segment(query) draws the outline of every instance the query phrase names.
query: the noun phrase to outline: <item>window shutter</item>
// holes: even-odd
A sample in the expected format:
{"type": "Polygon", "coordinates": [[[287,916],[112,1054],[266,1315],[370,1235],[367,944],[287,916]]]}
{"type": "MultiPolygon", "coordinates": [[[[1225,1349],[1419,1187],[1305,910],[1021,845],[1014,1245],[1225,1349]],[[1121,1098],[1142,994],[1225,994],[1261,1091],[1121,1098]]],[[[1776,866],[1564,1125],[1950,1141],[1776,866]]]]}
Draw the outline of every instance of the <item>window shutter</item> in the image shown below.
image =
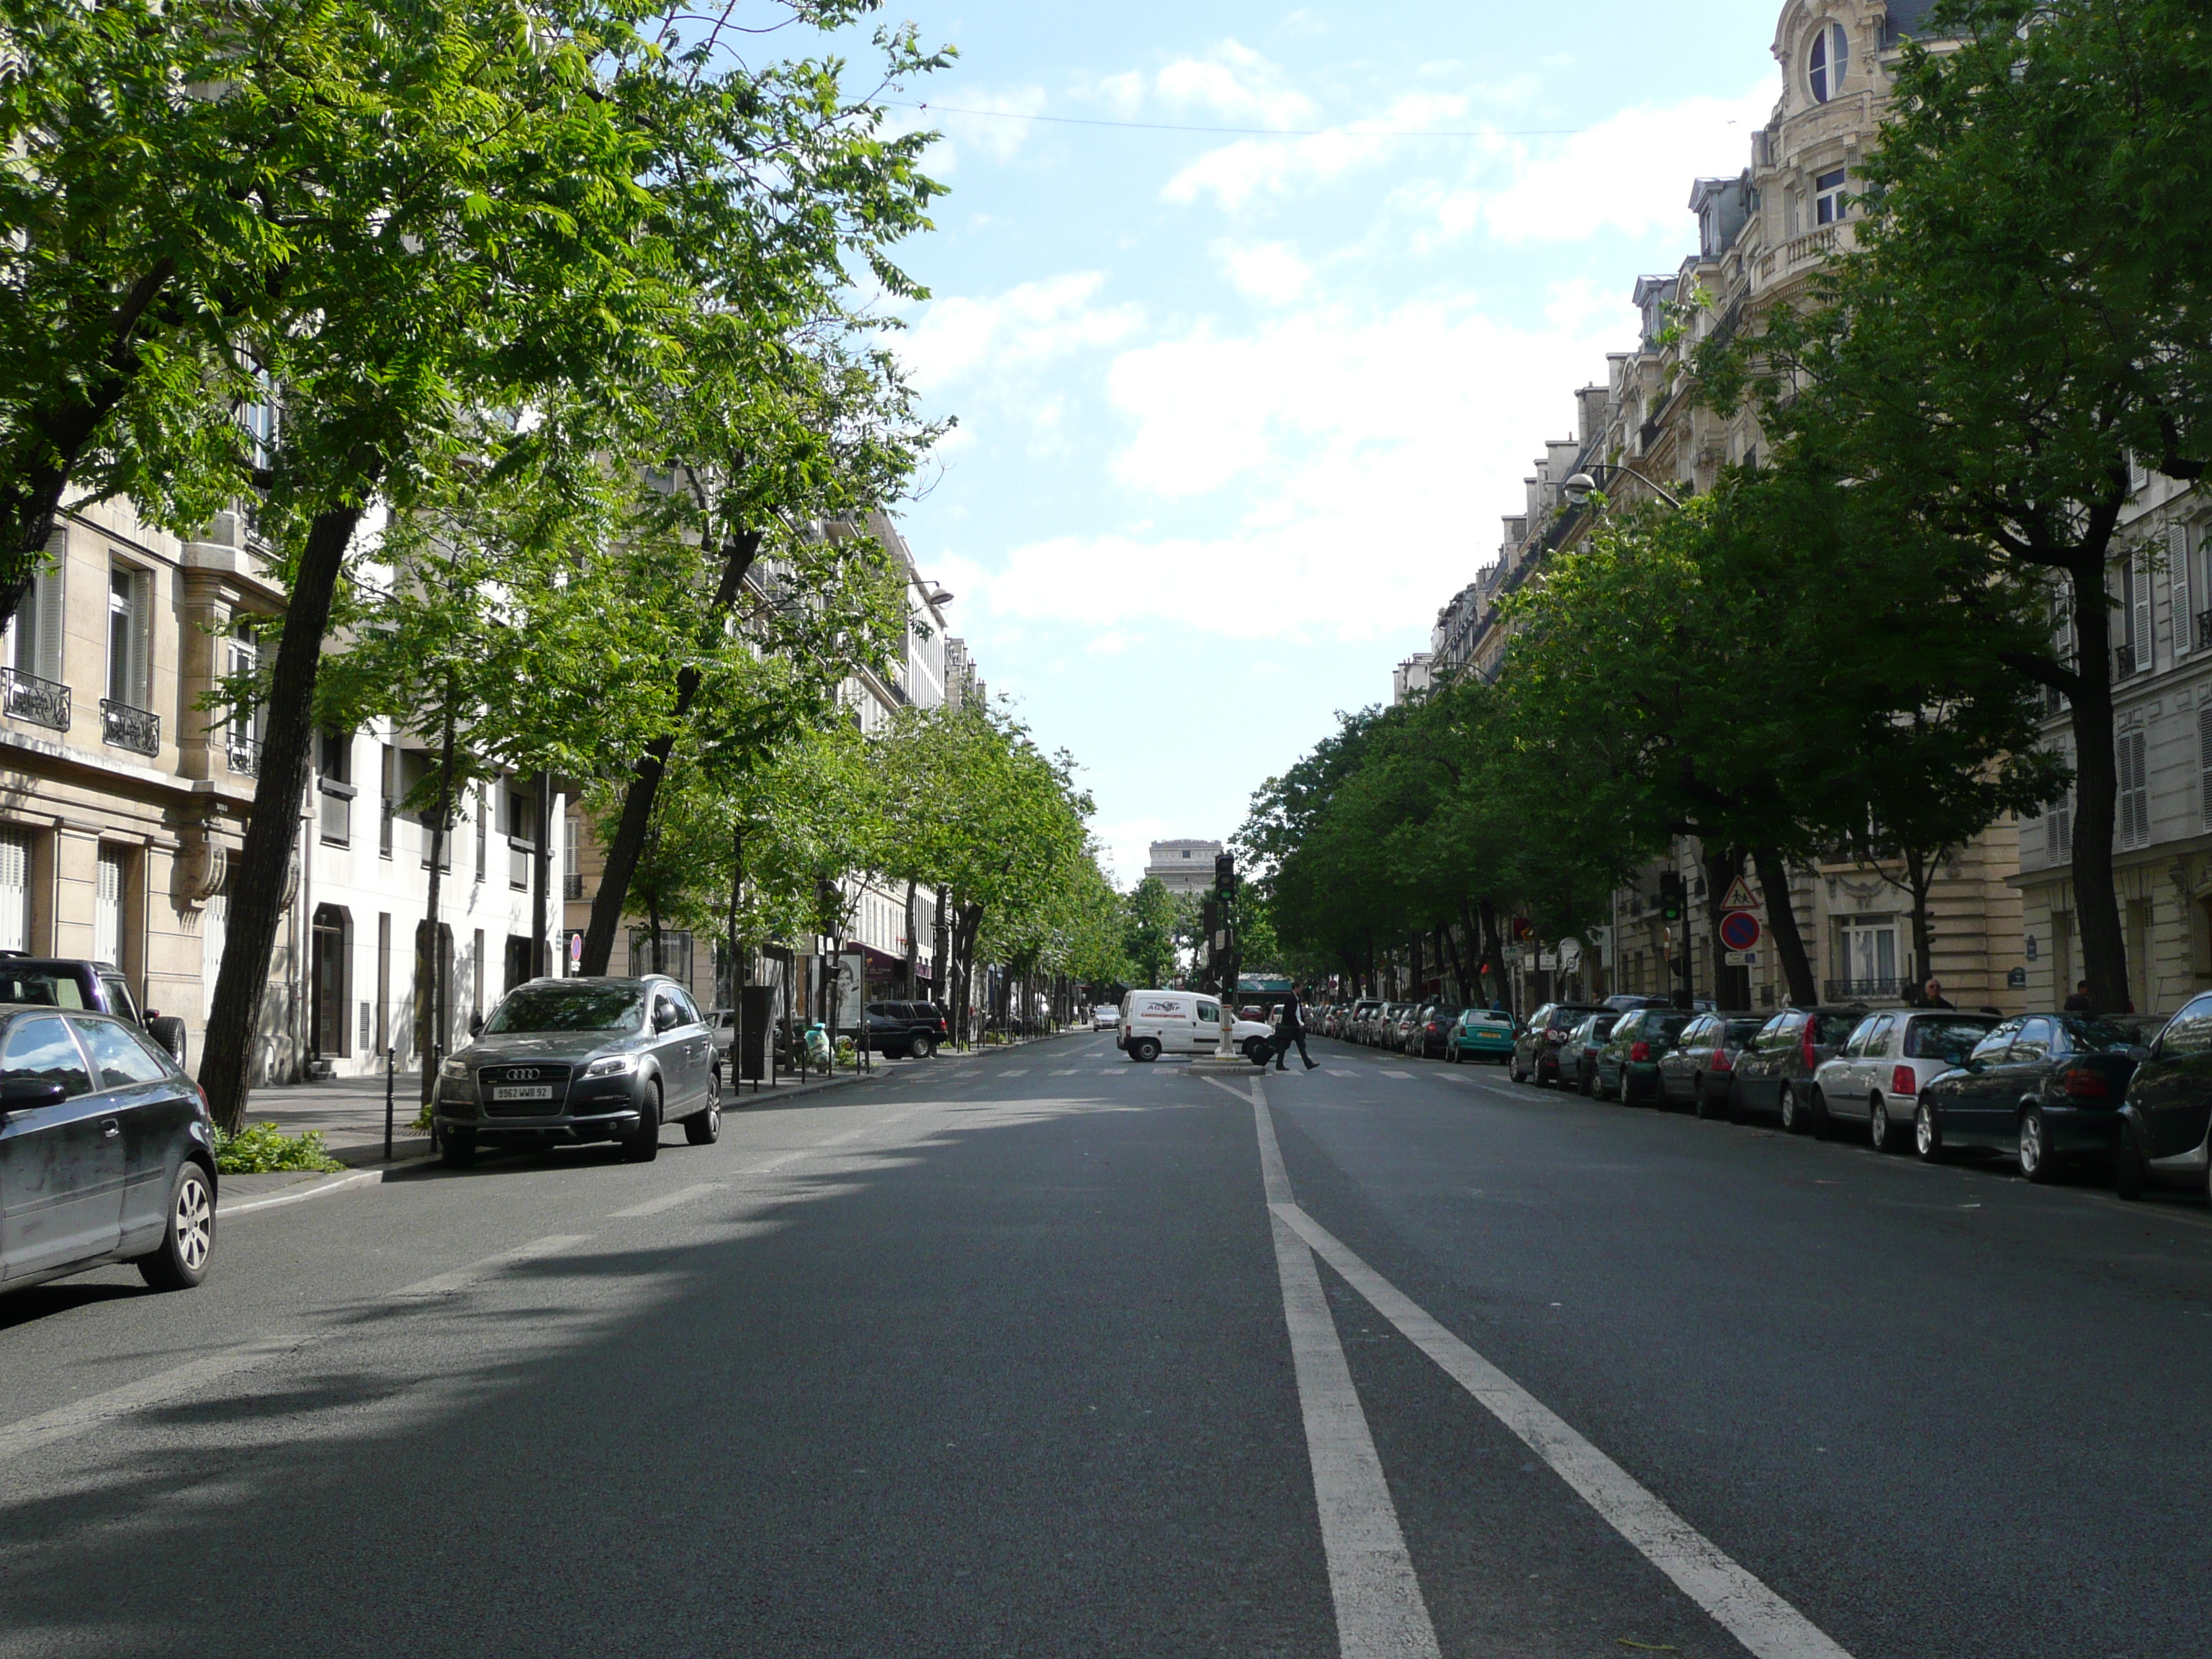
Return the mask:
{"type": "Polygon", "coordinates": [[[2153,632],[2151,586],[2147,562],[2142,556],[2136,555],[2129,560],[2130,615],[2130,642],[2133,647],[2134,672],[2148,672],[2155,667],[2154,636],[2153,632]]]}
{"type": "Polygon", "coordinates": [[[2072,795],[2071,791],[2051,809],[2048,821],[2048,860],[2054,864],[2071,862],[2071,816],[2072,795]]]}
{"type": "Polygon", "coordinates": [[[2200,772],[2203,823],[2207,829],[2212,829],[2212,702],[2206,702],[2199,709],[2200,772]]]}
{"type": "Polygon", "coordinates": [[[151,645],[153,580],[151,572],[136,572],[131,580],[131,690],[134,705],[142,709],[150,709],[153,702],[151,679],[151,645]]]}
{"type": "Polygon", "coordinates": [[[65,536],[58,531],[48,544],[53,564],[36,577],[34,596],[33,661],[25,665],[38,677],[59,683],[64,680],[64,647],[65,638],[65,536]]]}
{"type": "Polygon", "coordinates": [[[2195,614],[2192,604],[2188,532],[2185,526],[2175,525],[2169,529],[2168,537],[2172,652],[2177,661],[2189,654],[2196,644],[2195,614]]]}
{"type": "Polygon", "coordinates": [[[2118,839],[2122,848],[2134,848],[2147,843],[2149,831],[2147,769],[2147,733],[2139,730],[2121,734],[2114,747],[2118,788],[2118,839]]]}

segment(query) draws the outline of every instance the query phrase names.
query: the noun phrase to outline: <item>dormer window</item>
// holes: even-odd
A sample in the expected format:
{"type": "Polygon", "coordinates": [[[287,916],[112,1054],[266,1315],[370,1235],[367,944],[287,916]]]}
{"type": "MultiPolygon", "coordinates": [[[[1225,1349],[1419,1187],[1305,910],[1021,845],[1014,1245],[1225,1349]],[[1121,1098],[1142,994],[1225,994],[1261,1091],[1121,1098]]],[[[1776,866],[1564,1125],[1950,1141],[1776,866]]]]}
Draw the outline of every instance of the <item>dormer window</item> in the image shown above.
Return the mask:
{"type": "Polygon", "coordinates": [[[1808,62],[1809,87],[1814,101],[1825,103],[1842,93],[1848,70],[1849,51],[1847,36],[1842,25],[1828,21],[1819,26],[1814,34],[1808,62]]]}

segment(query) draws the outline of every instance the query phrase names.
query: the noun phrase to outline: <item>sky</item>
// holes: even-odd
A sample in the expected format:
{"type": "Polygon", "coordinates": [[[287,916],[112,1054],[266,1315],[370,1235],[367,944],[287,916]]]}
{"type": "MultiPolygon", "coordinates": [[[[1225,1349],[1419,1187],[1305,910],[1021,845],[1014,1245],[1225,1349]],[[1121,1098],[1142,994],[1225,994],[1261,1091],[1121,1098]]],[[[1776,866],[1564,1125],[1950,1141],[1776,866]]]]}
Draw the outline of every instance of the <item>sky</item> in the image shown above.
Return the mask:
{"type": "Polygon", "coordinates": [[[1093,826],[1121,885],[1138,878],[1152,838],[1229,836],[1256,789],[1334,729],[1338,713],[1389,701],[1393,665],[1426,646],[1437,610],[1490,562],[1543,441],[1571,434],[1575,388],[1605,377],[1605,353],[1633,346],[1635,277],[1673,270],[1695,245],[1692,179],[1740,172],[1778,94],[1774,1],[1710,0],[1689,12],[1593,0],[1571,7],[1484,3],[1050,5],[964,3],[892,8],[958,63],[903,94],[898,122],[942,131],[927,169],[949,189],[900,261],[928,289],[895,343],[930,415],[957,421],[900,519],[922,570],[956,593],[950,615],[988,683],[1047,747],[1071,750],[1097,807],[1093,826]]]}

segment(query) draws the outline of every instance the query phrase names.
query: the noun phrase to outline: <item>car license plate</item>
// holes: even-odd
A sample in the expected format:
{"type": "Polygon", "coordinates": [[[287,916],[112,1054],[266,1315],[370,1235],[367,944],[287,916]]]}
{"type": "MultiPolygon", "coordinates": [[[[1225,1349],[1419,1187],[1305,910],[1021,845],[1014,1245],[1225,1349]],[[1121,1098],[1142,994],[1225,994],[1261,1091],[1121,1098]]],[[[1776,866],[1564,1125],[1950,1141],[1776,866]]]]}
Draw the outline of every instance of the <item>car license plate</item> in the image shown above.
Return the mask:
{"type": "Polygon", "coordinates": [[[511,1085],[494,1086],[490,1097],[495,1101],[551,1101],[553,1091],[550,1085],[511,1085]]]}

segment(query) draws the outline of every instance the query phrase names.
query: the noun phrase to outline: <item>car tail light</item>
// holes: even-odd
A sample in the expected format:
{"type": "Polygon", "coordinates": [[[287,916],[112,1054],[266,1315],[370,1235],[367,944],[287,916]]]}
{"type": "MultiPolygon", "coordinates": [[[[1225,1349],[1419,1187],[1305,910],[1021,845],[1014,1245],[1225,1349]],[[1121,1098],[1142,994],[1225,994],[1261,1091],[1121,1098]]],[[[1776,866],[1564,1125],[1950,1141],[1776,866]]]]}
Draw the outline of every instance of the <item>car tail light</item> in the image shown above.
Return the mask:
{"type": "Polygon", "coordinates": [[[1817,1068],[1818,1062],[1815,1048],[1817,1028],[1816,1022],[1808,1019],[1805,1026],[1802,1048],[1803,1062],[1808,1070],[1817,1068]]]}
{"type": "Polygon", "coordinates": [[[1718,1072],[1732,1072],[1732,1057],[1725,1048],[1716,1048],[1711,1054],[1709,1069],[1718,1072]]]}
{"type": "Polygon", "coordinates": [[[1632,1043],[1628,1057],[1632,1062],[1645,1062],[1650,1060],[1650,1046],[1647,1041],[1638,1040],[1632,1043]]]}
{"type": "Polygon", "coordinates": [[[1890,1087],[1893,1094],[1909,1097],[1917,1093],[1917,1079],[1914,1067],[1900,1065],[1893,1067],[1890,1087]]]}
{"type": "Polygon", "coordinates": [[[2064,1091],[2070,1098],[2109,1098],[2112,1093],[2111,1082],[2101,1073],[2093,1069],[2074,1068],[2067,1071],[2063,1077],[2064,1091]]]}

